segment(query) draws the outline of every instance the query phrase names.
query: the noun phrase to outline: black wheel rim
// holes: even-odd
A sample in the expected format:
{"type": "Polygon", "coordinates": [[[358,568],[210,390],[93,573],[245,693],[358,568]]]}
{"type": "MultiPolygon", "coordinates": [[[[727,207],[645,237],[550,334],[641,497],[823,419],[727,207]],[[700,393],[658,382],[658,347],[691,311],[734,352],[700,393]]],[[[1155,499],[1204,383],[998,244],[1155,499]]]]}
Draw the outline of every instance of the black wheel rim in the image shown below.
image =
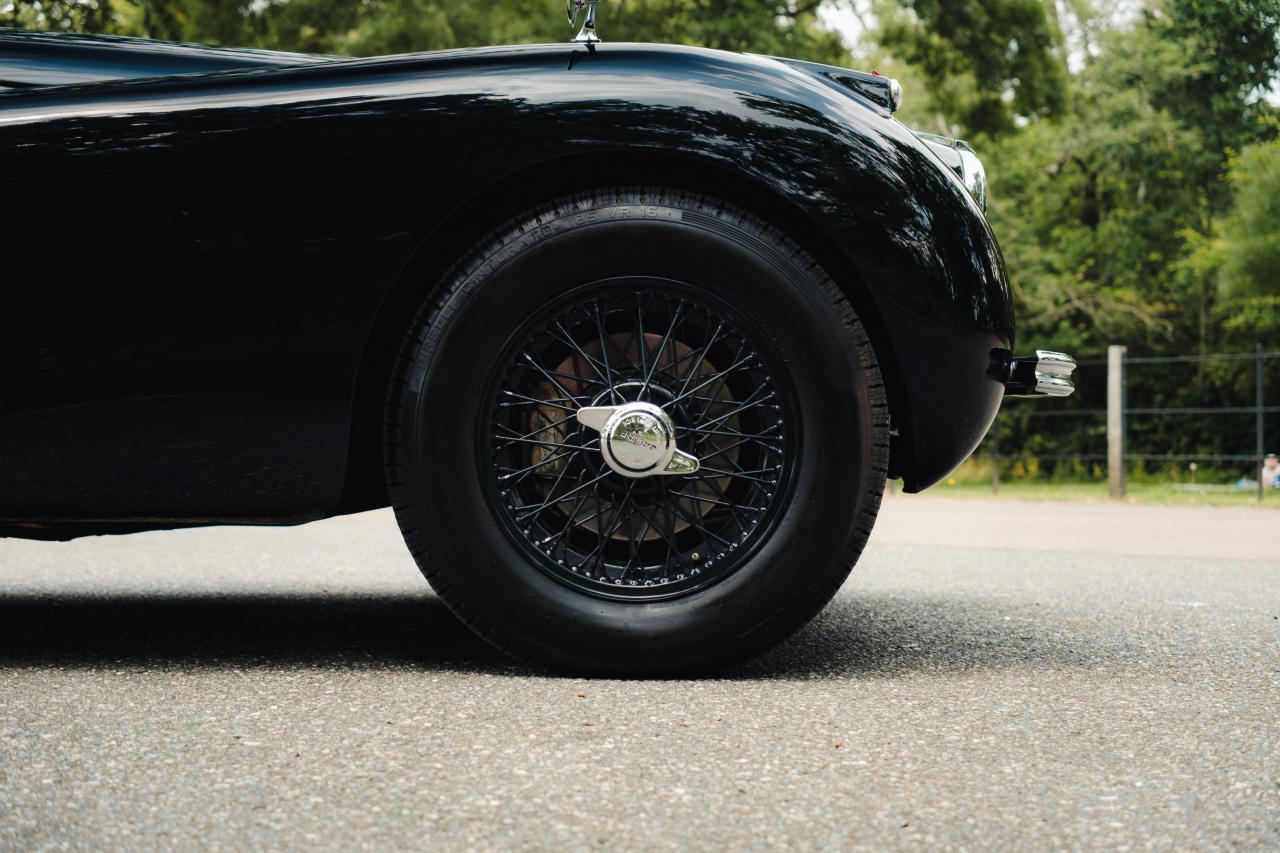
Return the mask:
{"type": "Polygon", "coordinates": [[[774,530],[790,492],[798,415],[777,356],[757,329],[721,300],[684,284],[626,278],[583,287],[525,323],[497,363],[487,399],[492,403],[480,426],[481,472],[484,494],[506,535],[535,566],[559,581],[589,594],[613,599],[650,600],[686,594],[722,580],[739,568],[774,530]],[[640,400],[660,406],[674,421],[677,447],[699,456],[703,467],[692,475],[627,478],[608,467],[600,451],[601,435],[579,423],[574,413],[581,407],[623,404],[640,400]]]}

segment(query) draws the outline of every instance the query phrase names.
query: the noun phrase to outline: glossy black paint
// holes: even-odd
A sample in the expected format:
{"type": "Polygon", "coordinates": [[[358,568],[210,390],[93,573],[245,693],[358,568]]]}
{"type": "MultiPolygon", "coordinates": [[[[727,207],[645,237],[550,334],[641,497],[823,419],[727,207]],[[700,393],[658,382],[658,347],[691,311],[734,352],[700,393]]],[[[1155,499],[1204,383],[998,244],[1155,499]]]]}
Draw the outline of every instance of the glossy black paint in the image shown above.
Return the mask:
{"type": "Polygon", "coordinates": [[[828,79],[766,58],[679,47],[606,43],[594,50],[549,44],[302,64],[291,56],[268,68],[250,51],[241,70],[207,73],[198,48],[184,76],[0,91],[0,201],[6,213],[0,240],[0,516],[9,535],[54,535],[30,523],[80,532],[223,521],[291,522],[379,503],[377,431],[388,355],[442,265],[522,206],[594,181],[665,182],[723,194],[778,222],[823,261],[865,317],[889,381],[896,438],[892,465],[911,491],[929,486],[968,454],[990,426],[1004,388],[989,372],[993,351],[1012,347],[1013,321],[1003,261],[983,217],[956,177],[884,109],[828,79]]]}

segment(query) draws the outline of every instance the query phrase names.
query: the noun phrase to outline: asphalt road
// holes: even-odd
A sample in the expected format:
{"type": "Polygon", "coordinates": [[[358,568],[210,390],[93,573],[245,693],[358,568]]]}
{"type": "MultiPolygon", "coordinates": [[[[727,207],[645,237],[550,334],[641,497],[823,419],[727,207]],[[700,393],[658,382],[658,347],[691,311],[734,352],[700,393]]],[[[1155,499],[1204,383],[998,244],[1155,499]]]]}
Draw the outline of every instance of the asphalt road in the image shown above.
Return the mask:
{"type": "Polygon", "coordinates": [[[979,848],[1256,849],[1280,847],[1280,512],[997,503],[898,497],[889,501],[861,565],[823,617],[775,652],[721,678],[689,681],[591,681],[556,677],[511,665],[467,634],[424,586],[385,512],[290,529],[208,529],[52,544],[0,541],[0,849],[514,847],[708,848],[783,845],[812,849],[979,848]]]}

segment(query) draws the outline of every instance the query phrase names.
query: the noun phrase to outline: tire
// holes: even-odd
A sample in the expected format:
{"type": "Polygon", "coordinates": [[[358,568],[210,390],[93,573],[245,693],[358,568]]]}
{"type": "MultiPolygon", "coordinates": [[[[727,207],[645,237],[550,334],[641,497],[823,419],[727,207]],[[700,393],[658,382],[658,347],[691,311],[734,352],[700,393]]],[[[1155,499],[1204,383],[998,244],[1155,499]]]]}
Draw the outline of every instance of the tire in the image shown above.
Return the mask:
{"type": "Polygon", "coordinates": [[[889,416],[883,383],[868,336],[851,306],[817,263],[782,233],[742,210],[705,197],[668,189],[632,188],[595,190],[538,207],[495,231],[452,269],[419,312],[402,346],[387,398],[386,471],[394,510],[410,551],[433,588],[464,623],[507,654],[561,670],[582,674],[670,675],[718,668],[750,657],[777,643],[819,613],[850,573],[875,522],[887,470],[889,416]],[[636,441],[614,428],[585,426],[574,412],[585,405],[633,408],[646,401],[671,416],[676,446],[697,451],[699,472],[625,477],[630,465],[659,464],[661,428],[636,441]]]}

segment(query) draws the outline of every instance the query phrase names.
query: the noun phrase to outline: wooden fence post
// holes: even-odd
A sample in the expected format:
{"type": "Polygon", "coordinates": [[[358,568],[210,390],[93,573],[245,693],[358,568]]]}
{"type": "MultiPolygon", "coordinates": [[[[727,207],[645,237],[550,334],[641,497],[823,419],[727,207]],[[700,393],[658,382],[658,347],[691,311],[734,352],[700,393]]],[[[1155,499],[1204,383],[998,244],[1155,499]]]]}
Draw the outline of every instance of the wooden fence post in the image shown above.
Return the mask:
{"type": "Polygon", "coordinates": [[[1107,414],[1107,439],[1108,477],[1110,497],[1115,500],[1123,499],[1126,494],[1127,481],[1125,462],[1125,379],[1124,358],[1127,348],[1121,345],[1108,346],[1107,414]]]}

